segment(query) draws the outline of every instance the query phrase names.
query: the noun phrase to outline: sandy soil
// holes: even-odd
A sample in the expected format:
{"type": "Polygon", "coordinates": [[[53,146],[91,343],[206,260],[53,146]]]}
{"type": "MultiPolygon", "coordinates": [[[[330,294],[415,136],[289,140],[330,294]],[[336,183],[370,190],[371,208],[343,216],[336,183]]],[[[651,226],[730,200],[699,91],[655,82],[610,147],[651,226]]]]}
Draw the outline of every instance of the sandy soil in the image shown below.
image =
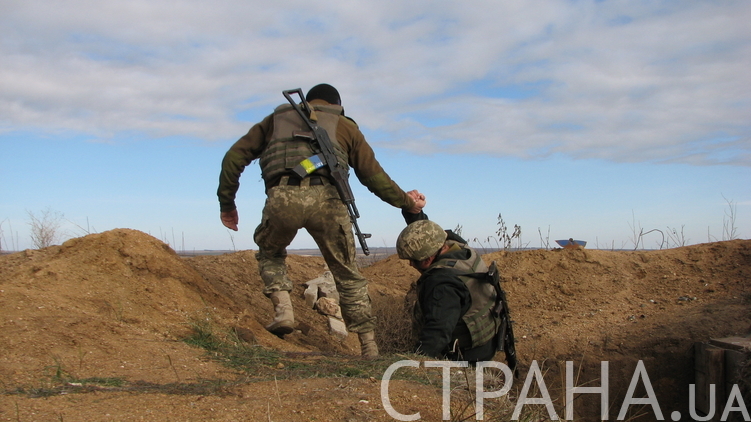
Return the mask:
{"type": "MultiPolygon", "coordinates": [[[[326,268],[320,257],[289,256],[290,275],[297,283],[293,295],[299,330],[281,340],[262,329],[272,316],[272,305],[263,295],[252,250],[223,255],[182,258],[159,240],[136,230],[120,229],[66,241],[63,245],[0,256],[0,420],[21,421],[246,421],[393,421],[383,408],[378,373],[373,377],[290,378],[280,366],[273,380],[256,381],[212,359],[210,353],[182,342],[202,318],[238,333],[248,344],[299,356],[318,355],[349,362],[358,359],[359,347],[354,334],[341,342],[329,334],[325,317],[304,305],[302,282],[319,277],[326,268]],[[120,379],[129,387],[83,387],[73,379],[120,379]]],[[[610,418],[615,420],[638,361],[643,361],[667,420],[675,409],[688,416],[688,384],[693,382],[693,344],[714,338],[751,333],[751,240],[734,240],[659,251],[616,252],[593,250],[569,250],[498,252],[483,256],[487,262],[498,261],[510,304],[522,370],[514,391],[518,392],[532,362],[538,362],[559,416],[563,417],[564,362],[575,361],[577,385],[599,385],[600,361],[609,361],[610,418]]],[[[370,293],[376,303],[401,303],[418,273],[393,255],[362,270],[371,281],[370,293]]],[[[441,420],[441,390],[434,385],[412,381],[394,381],[390,387],[391,404],[403,414],[421,413],[422,420],[441,420]]],[[[599,396],[583,395],[575,404],[577,420],[598,420],[599,396]]],[[[386,342],[390,334],[387,326],[377,334],[386,342]]],[[[395,362],[406,358],[400,353],[384,357],[395,362]]],[[[650,412],[633,420],[654,420],[650,412]]]]}

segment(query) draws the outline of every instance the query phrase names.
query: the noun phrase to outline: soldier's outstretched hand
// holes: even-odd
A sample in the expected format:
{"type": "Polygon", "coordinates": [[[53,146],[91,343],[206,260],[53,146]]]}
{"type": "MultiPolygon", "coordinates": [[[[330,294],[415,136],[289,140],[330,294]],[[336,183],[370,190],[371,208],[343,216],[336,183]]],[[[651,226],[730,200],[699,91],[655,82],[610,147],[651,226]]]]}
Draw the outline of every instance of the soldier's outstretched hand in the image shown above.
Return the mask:
{"type": "Polygon", "coordinates": [[[415,203],[414,207],[408,210],[409,213],[415,214],[419,213],[426,205],[426,199],[425,195],[416,190],[412,190],[406,193],[413,199],[415,203]]]}
{"type": "Polygon", "coordinates": [[[221,212],[220,217],[223,225],[228,228],[234,231],[238,231],[238,227],[239,217],[236,209],[231,211],[225,212],[221,212]]]}

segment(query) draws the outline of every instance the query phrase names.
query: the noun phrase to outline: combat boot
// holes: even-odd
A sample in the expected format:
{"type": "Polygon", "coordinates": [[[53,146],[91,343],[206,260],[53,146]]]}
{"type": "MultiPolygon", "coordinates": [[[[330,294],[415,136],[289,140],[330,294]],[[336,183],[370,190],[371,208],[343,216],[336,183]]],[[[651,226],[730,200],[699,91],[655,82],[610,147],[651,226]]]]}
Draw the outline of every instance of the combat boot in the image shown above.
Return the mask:
{"type": "Polygon", "coordinates": [[[268,331],[279,336],[288,334],[294,331],[294,318],[293,309],[290,297],[288,291],[278,291],[271,293],[270,298],[274,306],[275,314],[274,320],[270,324],[265,327],[268,331]]]}
{"type": "Polygon", "coordinates": [[[375,341],[374,331],[370,331],[365,333],[358,333],[358,335],[361,347],[361,355],[366,358],[376,358],[379,354],[377,345],[375,341]]]}

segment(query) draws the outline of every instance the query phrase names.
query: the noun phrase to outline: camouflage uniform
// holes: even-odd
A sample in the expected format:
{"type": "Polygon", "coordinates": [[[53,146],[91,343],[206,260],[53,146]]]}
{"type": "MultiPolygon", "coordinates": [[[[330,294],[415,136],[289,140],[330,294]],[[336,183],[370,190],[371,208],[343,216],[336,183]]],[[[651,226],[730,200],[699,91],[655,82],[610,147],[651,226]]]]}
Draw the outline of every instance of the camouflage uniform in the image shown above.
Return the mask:
{"type": "MultiPolygon", "coordinates": [[[[266,185],[267,198],[261,221],[254,234],[254,239],[260,250],[256,255],[262,280],[265,284],[264,293],[268,296],[275,291],[291,291],[293,284],[287,276],[286,249],[300,228],[305,228],[316,242],[336,282],[344,319],[350,332],[362,333],[372,331],[375,325],[367,289],[368,282],[357,269],[354,237],[346,206],[341,202],[337,190],[328,179],[326,167],[299,181],[290,171],[308,147],[295,138],[290,131],[295,125],[300,130],[309,130],[298,116],[290,117],[291,106],[279,106],[273,114],[251,128],[249,132],[235,143],[224,157],[218,192],[222,212],[235,210],[234,198],[239,187],[239,178],[245,167],[257,158],[261,158],[262,175],[266,185]]],[[[354,121],[344,116],[343,109],[320,100],[314,100],[309,103],[317,110],[320,125],[326,129],[339,155],[352,167],[361,183],[382,200],[398,208],[408,209],[414,207],[414,202],[384,171],[354,121]]]]}

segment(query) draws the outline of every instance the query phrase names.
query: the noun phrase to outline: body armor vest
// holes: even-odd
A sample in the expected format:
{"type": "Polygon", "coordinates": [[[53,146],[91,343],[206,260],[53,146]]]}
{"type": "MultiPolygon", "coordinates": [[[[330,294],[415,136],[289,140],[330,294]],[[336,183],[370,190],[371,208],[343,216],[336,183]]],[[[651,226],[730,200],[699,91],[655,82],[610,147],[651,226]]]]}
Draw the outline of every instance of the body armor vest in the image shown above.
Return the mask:
{"type": "MultiPolygon", "coordinates": [[[[492,340],[500,327],[501,321],[492,311],[497,299],[497,294],[493,285],[486,281],[485,275],[488,271],[488,267],[474,249],[467,248],[465,244],[450,240],[445,243],[452,245],[457,245],[464,249],[470,250],[470,256],[467,260],[446,259],[440,259],[431,265],[430,270],[441,268],[452,270],[467,287],[470,293],[472,303],[466,313],[461,317],[466,326],[466,330],[459,324],[452,334],[452,343],[459,339],[459,348],[468,349],[481,346],[492,340]],[[478,274],[483,276],[478,278],[478,274]]],[[[421,316],[419,300],[416,304],[416,312],[421,316]]]]}
{"type": "MultiPolygon", "coordinates": [[[[274,127],[272,136],[260,157],[260,165],[263,179],[267,182],[284,175],[291,174],[292,169],[302,161],[318,153],[318,146],[311,144],[310,139],[312,132],[290,104],[278,106],[274,112],[274,127]],[[309,136],[294,136],[299,133],[309,136]]],[[[336,138],[336,130],[340,119],[343,114],[343,107],[335,105],[314,105],[314,109],[318,119],[317,124],[327,132],[333,144],[340,165],[348,170],[348,155],[336,138]]],[[[328,176],[329,172],[327,165],[313,173],[328,176]]]]}

